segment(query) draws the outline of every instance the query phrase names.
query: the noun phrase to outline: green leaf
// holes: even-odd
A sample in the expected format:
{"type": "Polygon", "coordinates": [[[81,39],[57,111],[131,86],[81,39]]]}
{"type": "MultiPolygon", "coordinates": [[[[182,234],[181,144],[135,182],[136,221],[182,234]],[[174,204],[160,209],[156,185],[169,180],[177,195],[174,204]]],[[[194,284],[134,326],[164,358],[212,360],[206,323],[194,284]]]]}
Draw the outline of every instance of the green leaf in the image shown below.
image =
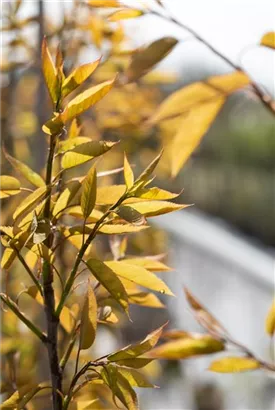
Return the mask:
{"type": "Polygon", "coordinates": [[[80,349],[87,349],[91,347],[94,341],[96,336],[97,322],[97,303],[95,295],[89,283],[85,298],[84,303],[82,311],[80,329],[80,349]]]}
{"type": "Polygon", "coordinates": [[[267,32],[262,38],[260,44],[267,47],[274,49],[275,49],[275,32],[267,32]]]}
{"type": "Polygon", "coordinates": [[[272,337],[274,335],[275,331],[275,301],[274,299],[270,308],[266,318],[265,325],[266,333],[272,337]]]}
{"type": "Polygon", "coordinates": [[[140,175],[135,182],[133,189],[134,188],[136,189],[132,190],[135,192],[136,190],[144,187],[148,181],[151,175],[155,169],[163,153],[163,149],[158,156],[152,161],[140,175]]]}
{"type": "Polygon", "coordinates": [[[56,68],[54,64],[48,48],[47,42],[45,38],[44,39],[42,45],[42,69],[46,84],[53,103],[55,106],[59,98],[59,92],[60,94],[59,86],[59,82],[56,68]]]}
{"type": "Polygon", "coordinates": [[[134,175],[130,165],[127,158],[126,154],[124,154],[124,178],[127,189],[129,189],[133,186],[134,182],[134,175]]]}
{"type": "Polygon", "coordinates": [[[258,361],[252,358],[244,357],[225,357],[212,362],[208,370],[215,372],[222,373],[231,373],[244,372],[258,369],[262,366],[261,365],[258,361]]]}
{"type": "Polygon", "coordinates": [[[146,338],[140,342],[133,344],[131,344],[116,352],[111,354],[107,357],[110,362],[118,362],[123,363],[120,361],[131,360],[138,357],[151,350],[157,343],[161,335],[166,324],[163,325],[146,336],[146,338]]]}
{"type": "Polygon", "coordinates": [[[90,259],[85,263],[93,275],[98,281],[111,295],[122,307],[128,313],[128,299],[127,294],[121,282],[115,273],[104,263],[99,260],[94,259],[90,259]]]}
{"type": "Polygon", "coordinates": [[[1,175],[0,178],[0,199],[8,198],[9,197],[17,194],[21,192],[20,189],[20,184],[19,180],[13,177],[4,175],[1,175]]]}
{"type": "Polygon", "coordinates": [[[92,87],[82,93],[70,101],[66,107],[61,115],[61,117],[64,123],[76,117],[84,112],[95,104],[105,96],[110,90],[114,84],[115,78],[113,80],[107,81],[92,87]]]}
{"type": "Polygon", "coordinates": [[[164,282],[154,274],[148,270],[147,270],[141,266],[132,265],[127,263],[123,261],[109,261],[103,263],[115,274],[125,279],[127,279],[139,285],[144,287],[166,295],[174,296],[172,292],[164,282]]]}
{"type": "Polygon", "coordinates": [[[70,181],[66,186],[60,195],[56,202],[52,212],[53,216],[57,217],[64,210],[69,206],[70,206],[75,198],[81,187],[81,183],[78,181],[70,181]]]}
{"type": "MultiPolygon", "coordinates": [[[[129,384],[133,387],[149,388],[153,388],[157,386],[155,386],[147,380],[147,379],[143,374],[136,370],[124,367],[118,366],[117,367],[118,373],[122,375],[124,378],[128,380],[129,384]]],[[[131,359],[134,360],[136,359],[131,359]]]]}
{"type": "Polygon", "coordinates": [[[130,206],[121,205],[116,209],[114,211],[119,217],[128,222],[132,224],[137,226],[144,225],[146,224],[146,220],[143,215],[132,207],[130,206]]]}
{"type": "Polygon", "coordinates": [[[77,146],[72,150],[65,153],[62,159],[61,165],[65,169],[71,168],[77,166],[86,162],[94,158],[103,154],[108,151],[117,144],[117,142],[103,141],[91,141],[77,146]]]}
{"type": "Polygon", "coordinates": [[[39,188],[45,185],[45,183],[43,179],[40,175],[35,172],[29,167],[20,161],[16,159],[10,155],[5,151],[4,152],[7,159],[15,169],[17,171],[27,180],[32,184],[39,188]]]}
{"type": "Polygon", "coordinates": [[[101,59],[99,59],[91,63],[85,64],[81,66],[76,68],[64,81],[62,85],[62,97],[64,98],[68,95],[84,82],[87,78],[88,79],[98,66],[101,59]]]}
{"type": "Polygon", "coordinates": [[[13,215],[13,219],[16,220],[20,217],[22,217],[32,210],[43,200],[45,196],[47,191],[47,188],[48,187],[44,186],[37,189],[25,198],[21,203],[16,209],[13,215]]]}
{"type": "Polygon", "coordinates": [[[118,365],[125,366],[131,368],[139,369],[145,367],[155,359],[151,358],[135,357],[134,357],[134,358],[118,360],[116,360],[116,362],[118,365]]]}
{"type": "Polygon", "coordinates": [[[215,339],[211,336],[207,335],[202,335],[201,337],[195,338],[190,338],[186,337],[164,343],[158,347],[152,350],[149,354],[150,357],[164,359],[175,360],[184,359],[201,355],[216,353],[224,350],[224,344],[220,341],[215,339]]]}
{"type": "Polygon", "coordinates": [[[172,37],[164,37],[156,41],[155,41],[145,48],[137,50],[133,55],[132,59],[128,68],[125,72],[129,82],[135,81],[141,77],[145,74],[153,67],[167,56],[172,50],[178,42],[178,40],[172,37]]]}

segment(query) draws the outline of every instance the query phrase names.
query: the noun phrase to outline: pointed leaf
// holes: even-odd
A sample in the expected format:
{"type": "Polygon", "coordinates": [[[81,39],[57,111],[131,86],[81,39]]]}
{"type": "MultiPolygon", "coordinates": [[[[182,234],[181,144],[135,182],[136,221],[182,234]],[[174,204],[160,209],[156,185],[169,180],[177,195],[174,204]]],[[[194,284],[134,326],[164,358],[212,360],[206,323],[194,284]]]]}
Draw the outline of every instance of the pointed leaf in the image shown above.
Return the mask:
{"type": "Polygon", "coordinates": [[[81,186],[80,182],[76,181],[70,181],[72,182],[68,183],[60,195],[56,202],[52,212],[53,216],[57,217],[64,210],[72,203],[75,197],[79,191],[81,187],[81,186]]]}
{"type": "Polygon", "coordinates": [[[44,186],[37,189],[25,198],[21,203],[16,209],[13,215],[13,219],[15,220],[19,218],[20,217],[22,217],[32,210],[43,200],[45,196],[47,191],[47,188],[48,187],[44,186]]]}
{"type": "Polygon", "coordinates": [[[207,103],[202,104],[197,107],[192,109],[182,120],[180,123],[178,131],[174,137],[172,143],[171,151],[172,171],[172,176],[176,176],[180,170],[187,161],[193,152],[197,147],[208,130],[214,121],[217,115],[221,109],[225,101],[225,97],[220,97],[215,100],[207,103]]]}
{"type": "Polygon", "coordinates": [[[207,80],[207,84],[209,84],[215,88],[216,88],[224,93],[229,94],[248,85],[251,81],[247,74],[239,70],[228,74],[209,77],[207,80]]]}
{"type": "Polygon", "coordinates": [[[268,32],[262,37],[261,42],[260,44],[267,47],[274,49],[275,49],[275,32],[268,32]]]}
{"type": "Polygon", "coordinates": [[[98,187],[97,193],[96,204],[99,205],[112,205],[116,203],[124,194],[126,191],[126,186],[124,185],[109,185],[111,186],[106,186],[98,187]]]}
{"type": "Polygon", "coordinates": [[[83,185],[81,197],[81,207],[84,218],[85,219],[89,217],[95,205],[96,199],[97,183],[97,179],[96,168],[93,166],[90,170],[83,182],[83,185]]]}
{"type": "Polygon", "coordinates": [[[127,189],[129,189],[133,186],[134,182],[134,175],[130,165],[127,158],[126,154],[124,154],[124,178],[127,189]]]}
{"type": "Polygon", "coordinates": [[[144,14],[142,10],[127,8],[123,9],[121,9],[115,12],[108,16],[108,20],[112,22],[117,21],[134,18],[141,16],[144,14]]]}
{"type": "Polygon", "coordinates": [[[91,63],[85,64],[81,66],[76,68],[64,81],[62,85],[62,97],[64,98],[68,95],[84,82],[95,70],[98,66],[100,61],[100,59],[97,60],[91,63]]]}
{"type": "Polygon", "coordinates": [[[48,46],[45,37],[42,44],[42,69],[47,87],[53,103],[55,106],[59,98],[59,84],[57,72],[48,48],[48,46]]]}
{"type": "Polygon", "coordinates": [[[92,87],[82,93],[70,101],[66,107],[61,115],[61,119],[66,122],[78,116],[91,107],[105,96],[109,92],[112,87],[114,83],[115,79],[107,81],[92,87]]]}
{"type": "Polygon", "coordinates": [[[183,209],[189,206],[190,205],[182,205],[169,202],[161,201],[142,201],[144,202],[139,202],[131,204],[131,207],[146,217],[152,217],[172,212],[183,209]]]}
{"type": "Polygon", "coordinates": [[[147,47],[136,51],[133,56],[130,64],[126,72],[127,77],[129,82],[135,81],[141,77],[145,74],[153,67],[167,56],[172,50],[178,42],[178,40],[172,37],[165,37],[153,42],[147,47]]]}
{"type": "Polygon", "coordinates": [[[117,144],[116,142],[104,141],[91,141],[77,146],[72,150],[65,153],[62,159],[61,165],[65,169],[71,168],[77,166],[86,162],[96,157],[101,155],[110,150],[113,146],[117,144]]]}
{"type": "Polygon", "coordinates": [[[121,5],[120,1],[116,0],[89,0],[88,3],[88,5],[96,8],[112,8],[121,7],[121,5]]]}
{"type": "Polygon", "coordinates": [[[84,143],[90,142],[92,140],[88,137],[84,137],[78,136],[80,137],[69,138],[68,140],[62,141],[59,142],[58,151],[59,155],[61,153],[64,153],[75,148],[75,147],[84,143]]]}
{"type": "Polygon", "coordinates": [[[111,295],[122,307],[127,313],[128,309],[128,299],[127,294],[121,282],[115,273],[104,263],[99,260],[93,259],[89,259],[86,263],[89,269],[98,281],[111,295]]]}
{"type": "Polygon", "coordinates": [[[225,357],[212,362],[208,370],[215,372],[222,373],[232,373],[249,371],[258,369],[261,367],[260,363],[255,360],[256,359],[245,357],[225,357]]]}
{"type": "Polygon", "coordinates": [[[164,271],[171,271],[172,269],[163,263],[150,257],[146,257],[148,258],[130,258],[124,259],[124,262],[133,265],[141,266],[148,270],[153,271],[159,271],[157,272],[164,271]]]}
{"type": "Polygon", "coordinates": [[[135,188],[143,188],[143,187],[146,183],[156,167],[163,153],[163,149],[158,156],[152,161],[140,175],[135,182],[134,187],[135,188]]]}
{"type": "Polygon", "coordinates": [[[166,284],[159,278],[154,274],[141,266],[131,265],[122,261],[109,261],[104,264],[113,271],[117,275],[121,277],[129,280],[139,285],[157,292],[168,295],[173,296],[173,294],[166,284]]]}
{"type": "MultiPolygon", "coordinates": [[[[147,379],[143,374],[136,370],[125,367],[119,366],[117,366],[118,373],[122,375],[124,378],[128,380],[129,384],[133,387],[149,388],[153,388],[157,386],[155,386],[147,380],[147,379]]],[[[136,359],[131,359],[134,360],[136,359]]]]}
{"type": "Polygon", "coordinates": [[[91,347],[94,341],[96,336],[97,322],[97,302],[93,290],[89,283],[82,311],[81,319],[80,332],[80,349],[87,349],[91,347]]]}
{"type": "Polygon", "coordinates": [[[35,172],[29,167],[20,161],[14,158],[6,152],[5,151],[5,155],[8,160],[15,169],[32,184],[39,188],[45,185],[45,183],[43,179],[40,175],[35,172]]]}
{"type": "Polygon", "coordinates": [[[19,180],[13,177],[4,175],[1,175],[0,178],[0,199],[6,198],[17,194],[20,193],[20,184],[19,180]]]}

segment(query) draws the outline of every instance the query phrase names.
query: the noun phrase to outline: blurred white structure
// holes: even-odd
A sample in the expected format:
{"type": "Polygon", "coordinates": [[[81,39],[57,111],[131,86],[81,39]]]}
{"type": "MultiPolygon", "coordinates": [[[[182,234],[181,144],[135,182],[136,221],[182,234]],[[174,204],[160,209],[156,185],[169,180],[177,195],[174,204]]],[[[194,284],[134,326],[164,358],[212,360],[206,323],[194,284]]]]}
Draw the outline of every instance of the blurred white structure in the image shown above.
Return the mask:
{"type": "MultiPolygon", "coordinates": [[[[264,326],[265,318],[274,294],[274,257],[271,250],[262,249],[239,235],[217,220],[196,212],[187,210],[159,217],[157,225],[167,231],[170,237],[170,265],[176,269],[176,273],[165,274],[165,279],[178,298],[169,298],[168,303],[173,322],[172,326],[179,329],[196,331],[201,330],[190,313],[182,290],[183,284],[215,315],[235,338],[247,346],[261,358],[270,360],[270,339],[265,333],[264,326]]],[[[194,402],[194,387],[209,382],[214,383],[223,392],[225,410],[241,410],[256,409],[263,410],[274,409],[275,380],[261,371],[230,375],[212,373],[206,370],[211,360],[218,355],[182,361],[180,366],[182,377],[162,384],[160,390],[146,391],[144,409],[187,409],[196,409],[194,402]]]]}

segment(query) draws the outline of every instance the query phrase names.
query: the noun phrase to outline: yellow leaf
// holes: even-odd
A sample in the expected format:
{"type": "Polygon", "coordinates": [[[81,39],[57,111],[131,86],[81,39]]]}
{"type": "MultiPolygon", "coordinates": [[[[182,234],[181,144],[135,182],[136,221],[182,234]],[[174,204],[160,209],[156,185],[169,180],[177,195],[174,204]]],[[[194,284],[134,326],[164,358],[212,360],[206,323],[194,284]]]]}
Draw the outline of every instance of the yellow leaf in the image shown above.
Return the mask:
{"type": "Polygon", "coordinates": [[[75,148],[77,146],[87,142],[89,142],[92,140],[88,137],[84,137],[79,136],[72,138],[72,137],[65,141],[60,141],[59,144],[58,149],[58,153],[64,153],[75,148]]]}
{"type": "Polygon", "coordinates": [[[19,180],[13,177],[4,175],[1,175],[0,178],[0,199],[6,198],[17,194],[20,193],[20,184],[19,180]]]}
{"type": "Polygon", "coordinates": [[[65,153],[62,159],[61,165],[65,169],[71,168],[77,166],[86,162],[94,158],[103,154],[109,150],[118,143],[114,142],[106,141],[91,141],[77,146],[72,150],[65,153]]]}
{"type": "Polygon", "coordinates": [[[96,336],[97,322],[97,303],[95,295],[89,283],[85,298],[81,316],[80,335],[80,349],[87,349],[91,347],[94,341],[96,336]]]}
{"type": "Polygon", "coordinates": [[[135,387],[150,388],[157,387],[150,383],[147,379],[143,374],[136,370],[120,366],[117,366],[118,371],[123,377],[127,379],[131,386],[135,387]]]}
{"type": "Polygon", "coordinates": [[[144,202],[140,202],[131,204],[131,207],[136,210],[143,215],[147,217],[151,217],[160,215],[175,211],[180,210],[190,205],[181,205],[169,202],[163,201],[142,201],[144,202]]]}
{"type": "Polygon", "coordinates": [[[97,205],[112,205],[116,203],[123,195],[126,191],[126,186],[124,185],[110,185],[112,186],[107,186],[99,187],[97,191],[97,195],[96,202],[97,205]]]}
{"type": "Polygon", "coordinates": [[[70,139],[72,139],[79,136],[81,128],[78,124],[77,119],[74,119],[71,123],[69,130],[68,137],[70,139]]]}
{"type": "Polygon", "coordinates": [[[123,234],[140,232],[141,231],[148,228],[147,226],[137,226],[130,224],[105,224],[99,228],[99,233],[106,234],[111,234],[109,235],[116,234],[123,234]]]}
{"type": "Polygon", "coordinates": [[[275,32],[268,32],[262,37],[261,42],[260,44],[267,47],[274,49],[275,47],[275,32]]]}
{"type": "MultiPolygon", "coordinates": [[[[167,191],[156,187],[151,187],[153,188],[145,189],[147,188],[139,189],[135,194],[135,195],[138,199],[151,200],[166,200],[173,199],[179,196],[181,193],[178,194],[167,191]]],[[[129,203],[132,201],[133,203],[133,199],[132,198],[128,200],[124,203],[129,203]]]]}
{"type": "Polygon", "coordinates": [[[153,67],[167,56],[172,50],[179,41],[172,37],[164,37],[160,39],[151,43],[148,47],[138,50],[133,54],[132,59],[128,68],[125,72],[129,82],[135,81],[145,74],[153,67]]]}
{"type": "Polygon", "coordinates": [[[137,226],[144,225],[146,224],[146,220],[143,215],[130,206],[126,206],[122,205],[123,206],[120,206],[115,210],[114,211],[119,217],[126,221],[131,223],[132,224],[137,226]]]}
{"type": "Polygon", "coordinates": [[[133,186],[134,182],[134,175],[130,165],[127,158],[126,154],[124,154],[124,178],[127,189],[129,189],[133,186]]]}
{"type": "Polygon", "coordinates": [[[111,295],[122,307],[128,313],[128,299],[127,294],[121,282],[115,273],[105,263],[95,259],[89,259],[86,263],[89,269],[98,281],[111,295]]]}
{"type": "Polygon", "coordinates": [[[60,217],[61,212],[67,208],[72,202],[79,191],[81,187],[81,186],[80,182],[76,181],[70,181],[66,186],[60,195],[56,202],[52,212],[53,216],[57,217],[59,215],[60,217]]]}
{"type": "Polygon", "coordinates": [[[215,372],[224,373],[230,373],[243,372],[248,371],[255,370],[261,367],[260,363],[258,362],[254,359],[246,357],[225,357],[212,362],[208,370],[215,372]]]}
{"type": "Polygon", "coordinates": [[[139,266],[141,266],[151,271],[171,271],[172,269],[166,265],[159,261],[148,257],[149,258],[130,258],[124,259],[124,262],[127,263],[139,266]]]}
{"type": "Polygon", "coordinates": [[[32,210],[43,200],[45,196],[47,191],[47,188],[48,187],[44,186],[37,189],[25,198],[17,208],[14,213],[13,216],[14,221],[20,217],[22,217],[32,210]]]}
{"type": "Polygon", "coordinates": [[[95,104],[100,100],[109,92],[113,85],[115,80],[115,77],[113,80],[107,81],[92,87],[82,93],[70,101],[66,107],[61,115],[60,115],[63,122],[70,120],[81,114],[95,104]]]}
{"type": "Polygon", "coordinates": [[[48,46],[45,37],[42,44],[42,69],[47,87],[53,103],[55,106],[57,102],[58,102],[60,90],[59,89],[59,82],[57,72],[48,48],[48,46]]]}
{"type": "Polygon", "coordinates": [[[81,207],[84,218],[85,219],[89,217],[95,205],[96,199],[97,183],[97,179],[96,168],[93,166],[88,173],[86,177],[83,182],[83,185],[81,197],[81,207]]]}
{"type": "Polygon", "coordinates": [[[212,337],[208,335],[204,335],[199,338],[185,338],[167,342],[156,348],[152,350],[149,354],[150,357],[157,358],[165,359],[174,360],[184,359],[200,355],[215,353],[224,350],[224,345],[221,341],[217,340],[212,337]]]}
{"type": "Polygon", "coordinates": [[[99,59],[91,63],[88,63],[76,68],[64,81],[62,85],[62,97],[64,98],[73,91],[85,81],[95,70],[99,64],[100,60],[101,59],[99,59]]]}
{"type": "Polygon", "coordinates": [[[16,257],[16,251],[10,248],[6,248],[2,253],[1,262],[1,268],[4,269],[8,269],[11,265],[16,257]]]}
{"type": "Polygon", "coordinates": [[[235,72],[223,75],[222,75],[210,77],[207,79],[207,83],[216,88],[224,93],[229,94],[248,85],[249,85],[250,81],[249,77],[244,72],[240,71],[233,71],[235,72]]]}
{"type": "MultiPolygon", "coordinates": [[[[136,344],[131,344],[116,352],[111,354],[107,357],[110,362],[117,362],[124,361],[130,359],[136,358],[151,350],[157,343],[161,335],[166,324],[164,325],[147,335],[145,339],[140,342],[134,343],[136,344]]],[[[120,364],[122,363],[117,363],[120,364]]]]}
{"type": "Polygon", "coordinates": [[[186,162],[197,147],[203,137],[211,126],[222,107],[225,101],[225,97],[220,97],[215,100],[207,103],[201,104],[194,108],[185,116],[183,118],[179,125],[179,129],[173,139],[171,150],[172,174],[175,177],[186,162]]]}
{"type": "Polygon", "coordinates": [[[131,281],[139,285],[152,290],[168,295],[173,296],[173,294],[166,284],[152,272],[142,267],[143,266],[132,265],[123,261],[109,261],[104,263],[114,274],[131,281]]]}
{"type": "Polygon", "coordinates": [[[155,169],[163,153],[163,149],[158,156],[152,160],[152,161],[140,175],[135,182],[133,189],[137,196],[138,194],[137,189],[142,189],[147,183],[149,179],[149,178],[155,169]]]}
{"type": "Polygon", "coordinates": [[[121,5],[119,1],[115,0],[89,0],[88,3],[89,6],[103,8],[112,8],[121,7],[121,5]]]}
{"type": "Polygon", "coordinates": [[[159,299],[155,294],[151,293],[141,292],[137,292],[139,293],[134,293],[128,294],[129,300],[130,303],[148,307],[153,308],[165,308],[165,306],[159,299]]]}
{"type": "MultiPolygon", "coordinates": [[[[80,206],[72,206],[65,212],[68,214],[77,218],[79,218],[83,219],[83,214],[80,206]]],[[[103,212],[99,211],[100,210],[93,209],[92,213],[90,215],[87,219],[88,224],[89,223],[92,223],[97,221],[103,216],[103,212]]]]}
{"type": "Polygon", "coordinates": [[[274,300],[269,310],[268,314],[266,318],[265,324],[265,328],[267,333],[268,334],[272,337],[274,335],[275,331],[275,300],[274,300]]]}
{"type": "Polygon", "coordinates": [[[143,15],[144,14],[142,10],[127,8],[123,9],[121,9],[115,12],[108,16],[108,20],[112,22],[128,19],[135,18],[143,15]]]}
{"type": "Polygon", "coordinates": [[[15,169],[27,180],[32,184],[39,188],[45,185],[45,183],[42,177],[26,165],[20,161],[14,158],[6,152],[5,151],[5,155],[8,160],[15,169]]]}

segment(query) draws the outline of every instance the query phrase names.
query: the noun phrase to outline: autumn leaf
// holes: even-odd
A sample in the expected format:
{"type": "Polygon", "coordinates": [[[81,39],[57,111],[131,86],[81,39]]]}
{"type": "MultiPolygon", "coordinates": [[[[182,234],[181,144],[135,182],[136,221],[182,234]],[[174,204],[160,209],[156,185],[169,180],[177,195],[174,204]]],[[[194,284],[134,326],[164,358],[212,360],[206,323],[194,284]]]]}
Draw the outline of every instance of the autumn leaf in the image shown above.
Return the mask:
{"type": "Polygon", "coordinates": [[[139,202],[131,204],[131,207],[146,217],[152,217],[161,215],[179,210],[183,209],[189,206],[190,205],[182,205],[164,201],[142,201],[144,202],[139,202]]]}
{"type": "Polygon", "coordinates": [[[188,337],[182,338],[164,343],[158,347],[149,352],[149,356],[155,358],[167,359],[172,360],[177,360],[184,359],[201,355],[215,353],[224,350],[224,345],[221,341],[217,340],[212,337],[208,335],[202,335],[198,338],[192,338],[188,337]]]}
{"type": "Polygon", "coordinates": [[[39,188],[45,185],[45,183],[42,177],[25,164],[10,155],[5,151],[4,150],[5,156],[7,159],[15,169],[17,171],[27,180],[32,184],[39,188]]]}
{"type": "Polygon", "coordinates": [[[145,74],[153,67],[167,56],[177,44],[178,40],[172,37],[164,37],[155,41],[148,46],[144,48],[138,50],[133,54],[132,59],[128,68],[127,69],[125,74],[129,82],[135,81],[145,74]]]}
{"type": "Polygon", "coordinates": [[[134,182],[134,175],[130,165],[127,158],[126,154],[124,154],[124,178],[127,189],[129,189],[133,186],[134,182]]]}
{"type": "Polygon", "coordinates": [[[270,308],[266,318],[265,325],[266,333],[272,337],[274,335],[275,331],[275,301],[274,299],[270,308]]]}
{"type": "Polygon", "coordinates": [[[117,144],[117,142],[103,141],[90,141],[79,145],[70,151],[66,152],[63,157],[61,163],[62,167],[65,169],[71,168],[82,164],[94,158],[103,154],[108,151],[117,144]]]}
{"type": "Polygon", "coordinates": [[[58,217],[73,201],[79,191],[81,187],[81,183],[77,181],[72,181],[66,185],[63,190],[56,202],[53,209],[52,213],[54,217],[58,217]]]}
{"type": "Polygon", "coordinates": [[[88,63],[74,69],[72,73],[63,81],[62,88],[62,97],[64,98],[68,95],[84,82],[85,80],[91,76],[91,75],[99,65],[101,59],[99,59],[91,63],[88,63]]]}
{"type": "Polygon", "coordinates": [[[47,87],[52,100],[53,104],[56,105],[59,99],[60,89],[60,87],[56,68],[54,64],[48,48],[47,42],[45,38],[44,39],[42,45],[42,69],[47,87]]]}
{"type": "Polygon", "coordinates": [[[114,84],[115,78],[113,80],[107,81],[92,87],[80,94],[69,102],[60,116],[64,123],[76,117],[84,112],[95,104],[105,96],[110,90],[114,84]]]}
{"type": "Polygon", "coordinates": [[[98,281],[111,295],[122,307],[128,313],[128,299],[127,294],[121,282],[113,270],[111,269],[104,263],[99,260],[94,259],[90,259],[85,263],[93,275],[98,281]]]}
{"type": "Polygon", "coordinates": [[[73,149],[77,146],[87,142],[91,142],[91,138],[82,136],[77,136],[77,137],[66,139],[68,140],[63,141],[59,141],[58,150],[57,152],[60,154],[64,153],[73,149]]]}
{"type": "Polygon", "coordinates": [[[146,220],[144,216],[139,212],[132,207],[131,206],[127,206],[121,205],[123,206],[120,206],[116,209],[114,211],[119,217],[126,221],[131,223],[132,224],[137,226],[144,225],[146,224],[146,220]]]}
{"type": "Polygon", "coordinates": [[[208,370],[215,372],[222,373],[233,373],[244,372],[258,369],[262,366],[261,365],[258,361],[252,358],[244,357],[225,357],[212,362],[208,370]]]}
{"type": "Polygon", "coordinates": [[[146,168],[140,175],[136,180],[133,187],[133,191],[135,194],[137,190],[143,188],[146,184],[148,181],[150,176],[151,176],[159,162],[161,157],[163,153],[163,150],[161,150],[161,151],[151,162],[146,168]]]}
{"type": "Polygon", "coordinates": [[[260,44],[269,48],[275,49],[275,32],[267,32],[262,38],[260,44]]]}
{"type": "Polygon", "coordinates": [[[16,209],[13,215],[13,219],[16,220],[20,217],[22,217],[32,210],[43,200],[45,196],[47,191],[47,187],[46,186],[42,186],[36,190],[26,197],[16,209]]]}
{"type": "Polygon", "coordinates": [[[142,10],[135,9],[129,8],[125,8],[116,11],[108,16],[108,20],[112,22],[128,19],[139,17],[143,15],[144,14],[142,10]]]}
{"type": "Polygon", "coordinates": [[[4,175],[1,175],[0,178],[0,199],[8,198],[9,197],[17,194],[21,192],[20,189],[20,184],[19,180],[13,177],[4,175]]]}
{"type": "Polygon", "coordinates": [[[2,250],[1,261],[1,269],[9,269],[15,259],[17,255],[15,250],[11,248],[6,248],[3,252],[2,250]]]}
{"type": "Polygon", "coordinates": [[[175,177],[197,147],[208,130],[214,121],[217,115],[221,109],[225,101],[225,97],[220,97],[213,101],[199,105],[191,110],[190,110],[188,114],[181,119],[178,130],[173,138],[171,149],[171,154],[172,176],[175,177]]]}
{"type": "Polygon", "coordinates": [[[155,386],[147,380],[147,378],[140,372],[136,370],[121,366],[117,366],[118,373],[122,375],[124,378],[128,380],[129,384],[133,387],[149,388],[153,388],[157,386],[155,386]]]}
{"type": "Polygon", "coordinates": [[[89,0],[88,3],[88,5],[96,8],[112,8],[121,7],[121,5],[120,1],[116,0],[89,0]]]}
{"type": "Polygon", "coordinates": [[[83,185],[81,197],[81,207],[84,219],[88,218],[90,215],[95,205],[96,200],[97,180],[96,168],[93,166],[88,173],[86,177],[83,182],[83,185]]]}
{"type": "Polygon", "coordinates": [[[80,343],[79,345],[80,349],[87,349],[91,347],[94,341],[96,336],[97,324],[97,303],[95,295],[89,283],[85,297],[81,315],[80,334],[80,343]]]}

